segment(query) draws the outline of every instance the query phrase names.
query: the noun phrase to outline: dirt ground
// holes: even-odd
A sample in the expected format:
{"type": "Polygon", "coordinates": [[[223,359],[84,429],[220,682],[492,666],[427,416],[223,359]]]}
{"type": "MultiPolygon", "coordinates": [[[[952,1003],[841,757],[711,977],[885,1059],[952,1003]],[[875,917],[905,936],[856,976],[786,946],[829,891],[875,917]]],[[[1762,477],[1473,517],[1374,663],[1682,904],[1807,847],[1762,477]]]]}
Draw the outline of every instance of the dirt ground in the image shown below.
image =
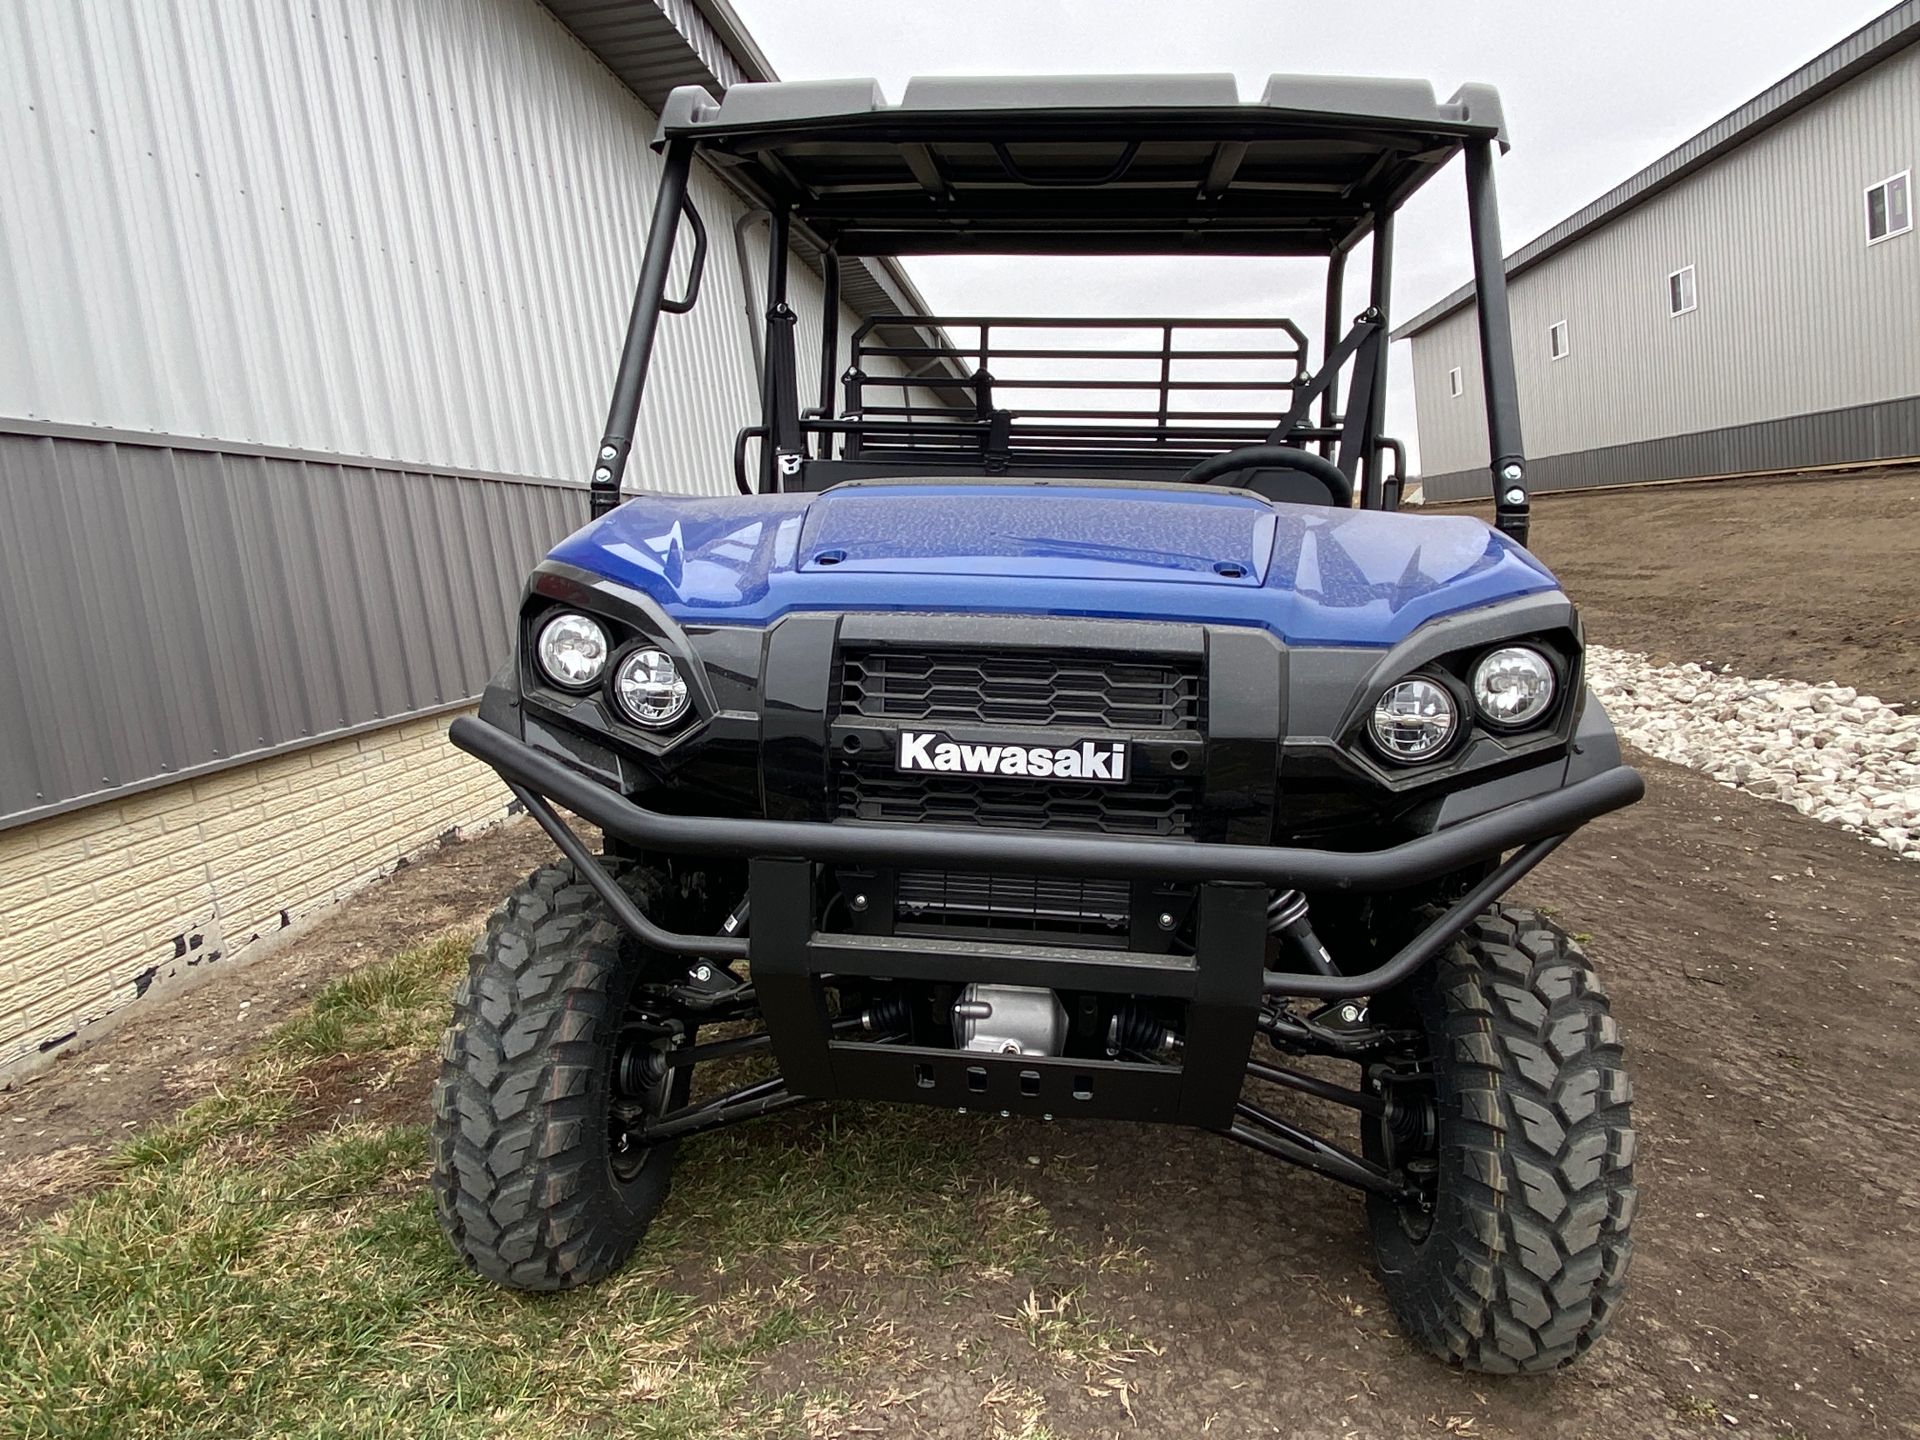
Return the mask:
{"type": "MultiPolygon", "coordinates": [[[[1094,1275],[1076,1301],[1150,1343],[1132,1368],[1131,1419],[1071,1378],[1037,1367],[1022,1379],[1045,1394],[1051,1436],[1413,1436],[1920,1435],[1920,1379],[1909,1363],[1920,1333],[1920,905],[1920,869],[1790,811],[1650,760],[1648,800],[1594,825],[1526,882],[1521,893],[1587,939],[1625,1029],[1635,1084],[1642,1200],[1629,1302],[1607,1343],[1574,1370],[1544,1381],[1497,1381],[1451,1374],[1400,1340],[1370,1272],[1358,1198],[1205,1134],[1133,1127],[990,1125],[980,1164],[1039,1199],[1061,1231],[1141,1259],[1094,1275]]],[[[1537,508],[1538,546],[1580,602],[1597,642],[1813,680],[1835,678],[1896,701],[1920,700],[1920,658],[1906,558],[1920,476],[1546,498],[1537,508]]],[[[39,1213],[95,1178],[91,1162],[130,1128],[165,1117],[226,1074],[260,1031],[338,970],[482,916],[494,897],[547,850],[524,822],[408,866],[268,961],[159,1004],[0,1100],[0,1218],[39,1213]]],[[[873,1392],[912,1392],[887,1433],[972,1437],[987,1431],[980,1370],[957,1362],[946,1372],[864,1376],[873,1392]]],[[[877,1276],[845,1296],[875,1326],[938,1337],[954,1311],[877,1276]]],[[[805,1347],[775,1356],[768,1385],[806,1383],[805,1347]]]]}
{"type": "Polygon", "coordinates": [[[1746,674],[1845,683],[1890,702],[1920,705],[1920,594],[1914,587],[1913,563],[1920,534],[1920,466],[1831,477],[1663,486],[1609,493],[1535,497],[1531,544],[1577,600],[1592,637],[1606,644],[1649,651],[1666,661],[1714,662],[1746,674]]]}
{"type": "Polygon", "coordinates": [[[264,960],[209,977],[191,989],[142,1001],[136,1013],[93,1043],[64,1052],[53,1066],[0,1088],[0,1225],[38,1217],[91,1178],[93,1162],[140,1127],[167,1118],[222,1083],[265,1031],[300,1008],[331,978],[456,927],[477,929],[492,900],[544,859],[538,830],[523,821],[445,847],[397,871],[329,914],[264,960]]]}

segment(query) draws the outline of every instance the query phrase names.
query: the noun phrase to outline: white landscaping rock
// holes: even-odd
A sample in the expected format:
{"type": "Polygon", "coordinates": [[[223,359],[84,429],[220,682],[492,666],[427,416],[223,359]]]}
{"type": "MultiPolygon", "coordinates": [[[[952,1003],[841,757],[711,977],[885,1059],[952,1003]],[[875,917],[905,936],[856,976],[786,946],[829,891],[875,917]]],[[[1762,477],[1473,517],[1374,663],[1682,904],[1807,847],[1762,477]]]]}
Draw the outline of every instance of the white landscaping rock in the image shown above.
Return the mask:
{"type": "Polygon", "coordinates": [[[1793,806],[1799,812],[1842,827],[1903,858],[1920,861],[1920,785],[1915,784],[1920,748],[1920,715],[1901,715],[1897,707],[1848,686],[1748,679],[1691,665],[1660,666],[1639,654],[1590,645],[1586,651],[1587,681],[1605,705],[1622,739],[1649,754],[1710,774],[1722,784],[1793,806]]]}

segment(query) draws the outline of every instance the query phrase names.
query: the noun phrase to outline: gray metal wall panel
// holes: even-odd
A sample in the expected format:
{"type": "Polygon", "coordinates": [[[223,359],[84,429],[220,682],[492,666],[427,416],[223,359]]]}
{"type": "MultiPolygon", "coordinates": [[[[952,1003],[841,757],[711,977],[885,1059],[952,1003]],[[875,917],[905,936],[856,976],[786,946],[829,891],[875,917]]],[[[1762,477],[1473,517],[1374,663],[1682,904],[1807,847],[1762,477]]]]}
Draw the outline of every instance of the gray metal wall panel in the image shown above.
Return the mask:
{"type": "MultiPolygon", "coordinates": [[[[1623,210],[1638,204],[1738,145],[1851,79],[1855,74],[1920,41],[1920,0],[1903,0],[1836,45],[1508,256],[1505,264],[1509,276],[1517,276],[1623,210]]],[[[1394,330],[1394,339],[1410,338],[1469,301],[1475,289],[1471,281],[1394,330]]]]}
{"type": "MultiPolygon", "coordinates": [[[[79,0],[68,5],[0,6],[0,195],[0,549],[0,823],[470,698],[508,648],[506,618],[532,559],[586,518],[585,490],[551,483],[584,475],[601,428],[658,171],[652,112],[534,0],[330,0],[297,8],[228,0],[79,0]],[[414,636],[417,660],[401,664],[392,633],[414,636]]],[[[758,409],[743,276],[728,238],[743,203],[703,167],[694,186],[713,238],[701,304],[663,322],[628,482],[669,491],[730,492],[732,436],[758,409]]],[[[805,400],[811,402],[822,293],[819,278],[798,264],[792,277],[805,400]]],[[[699,13],[657,14],[665,54],[699,13]]]]}
{"type": "MultiPolygon", "coordinates": [[[[1419,446],[1418,467],[1423,474],[1441,474],[1489,465],[1490,456],[1476,310],[1471,307],[1453,314],[1411,341],[1416,425],[1419,446]],[[1448,371],[1456,366],[1462,370],[1463,390],[1459,396],[1451,394],[1448,371]]],[[[1523,404],[1522,432],[1529,455],[1539,452],[1540,439],[1523,404]]],[[[1525,356],[1516,355],[1521,371],[1526,369],[1525,356]]]]}
{"type": "Polygon", "coordinates": [[[423,713],[472,697],[509,648],[512,602],[532,561],[578,522],[583,495],[576,487],[477,480],[432,473],[39,436],[0,435],[0,673],[19,680],[0,687],[0,813],[10,824],[69,801],[202,770],[358,726],[423,713]]]}
{"type": "MultiPolygon", "coordinates": [[[[1920,457],[1920,396],[1828,412],[1788,417],[1693,434],[1658,438],[1542,458],[1532,463],[1532,483],[1537,493],[1674,479],[1738,475],[1920,457]]],[[[1484,466],[1423,477],[1424,495],[1430,501],[1488,498],[1492,492],[1484,466]]]]}
{"type": "MultiPolygon", "coordinates": [[[[658,174],[654,115],[535,0],[325,0],[314,6],[257,5],[250,0],[76,0],[61,4],[0,6],[0,194],[0,303],[11,343],[0,347],[0,415],[560,479],[584,478],[600,429],[658,174]]],[[[722,491],[734,431],[752,415],[756,393],[737,271],[726,237],[741,205],[704,169],[694,190],[716,240],[701,306],[663,324],[632,479],[657,489],[722,491]]],[[[795,276],[796,300],[817,310],[820,282],[804,270],[795,276]]]]}
{"type": "MultiPolygon", "coordinates": [[[[1920,163],[1920,48],[1909,48],[1514,279],[1512,301],[1527,451],[1539,459],[1861,406],[1920,394],[1920,231],[1870,246],[1864,242],[1863,188],[1920,163]],[[1668,273],[1689,263],[1696,267],[1698,310],[1669,319],[1665,291],[1668,273]],[[1562,318],[1568,320],[1571,353],[1559,362],[1548,358],[1548,326],[1562,318]]],[[[1413,339],[1422,469],[1438,476],[1486,463],[1473,311],[1468,306],[1413,339]],[[1445,371],[1455,364],[1466,369],[1467,395],[1448,397],[1445,371]]]]}

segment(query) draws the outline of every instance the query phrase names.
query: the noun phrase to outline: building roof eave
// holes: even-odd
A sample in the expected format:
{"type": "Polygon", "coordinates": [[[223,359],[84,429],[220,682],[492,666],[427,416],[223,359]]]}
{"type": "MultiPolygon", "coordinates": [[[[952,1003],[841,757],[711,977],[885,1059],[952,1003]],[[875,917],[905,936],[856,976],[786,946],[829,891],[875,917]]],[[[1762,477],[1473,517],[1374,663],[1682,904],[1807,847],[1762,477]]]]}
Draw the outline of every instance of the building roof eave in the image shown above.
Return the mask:
{"type": "MultiPolygon", "coordinates": [[[[682,85],[701,85],[717,93],[734,84],[777,80],[771,65],[727,0],[540,0],[544,7],[657,116],[671,90],[682,85]]],[[[929,308],[900,264],[887,258],[848,259],[842,266],[842,299],[863,316],[893,310],[924,315],[929,308]]]]}

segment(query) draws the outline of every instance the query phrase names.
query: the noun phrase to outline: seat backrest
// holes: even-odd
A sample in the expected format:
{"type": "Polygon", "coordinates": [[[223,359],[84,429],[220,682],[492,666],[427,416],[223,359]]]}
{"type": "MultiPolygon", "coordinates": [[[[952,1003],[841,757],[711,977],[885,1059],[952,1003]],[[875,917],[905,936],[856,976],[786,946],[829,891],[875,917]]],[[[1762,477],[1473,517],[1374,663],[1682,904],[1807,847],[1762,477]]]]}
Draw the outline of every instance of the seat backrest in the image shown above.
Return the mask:
{"type": "Polygon", "coordinates": [[[1335,502],[1326,485],[1310,475],[1297,470],[1270,468],[1246,471],[1229,477],[1218,483],[1227,484],[1233,488],[1250,491],[1273,503],[1301,504],[1333,507],[1335,502]]]}

